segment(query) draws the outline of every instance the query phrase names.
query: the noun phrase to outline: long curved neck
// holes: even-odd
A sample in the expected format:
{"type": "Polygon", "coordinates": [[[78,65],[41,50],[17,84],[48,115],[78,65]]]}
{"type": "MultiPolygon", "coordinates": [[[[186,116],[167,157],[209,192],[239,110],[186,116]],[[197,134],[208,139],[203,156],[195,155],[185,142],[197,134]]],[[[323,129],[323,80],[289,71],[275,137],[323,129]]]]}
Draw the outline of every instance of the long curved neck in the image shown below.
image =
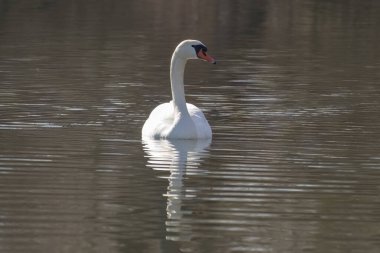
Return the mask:
{"type": "Polygon", "coordinates": [[[173,98],[174,109],[175,113],[179,113],[183,115],[189,114],[188,113],[185,96],[184,87],[184,71],[187,59],[183,59],[179,57],[178,57],[177,53],[175,50],[171,59],[170,76],[171,82],[172,100],[173,98]]]}

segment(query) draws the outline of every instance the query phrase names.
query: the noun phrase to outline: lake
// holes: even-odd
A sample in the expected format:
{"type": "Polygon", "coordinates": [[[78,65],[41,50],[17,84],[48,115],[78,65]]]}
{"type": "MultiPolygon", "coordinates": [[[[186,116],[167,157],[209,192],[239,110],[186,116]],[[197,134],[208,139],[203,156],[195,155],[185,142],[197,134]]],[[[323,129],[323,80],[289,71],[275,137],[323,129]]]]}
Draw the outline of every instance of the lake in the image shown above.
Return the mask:
{"type": "Polygon", "coordinates": [[[155,252],[160,253],[193,252],[221,253],[234,252],[290,252],[355,252],[376,253],[380,251],[380,28],[380,1],[298,0],[281,1],[245,0],[153,0],[70,1],[50,0],[12,1],[0,0],[0,252],[155,252]],[[171,100],[169,69],[171,54],[178,43],[187,38],[199,39],[207,45],[210,54],[218,60],[216,65],[191,60],[187,65],[185,77],[186,100],[202,109],[213,129],[213,140],[190,141],[141,140],[141,129],[149,114],[157,105],[171,100]]]}

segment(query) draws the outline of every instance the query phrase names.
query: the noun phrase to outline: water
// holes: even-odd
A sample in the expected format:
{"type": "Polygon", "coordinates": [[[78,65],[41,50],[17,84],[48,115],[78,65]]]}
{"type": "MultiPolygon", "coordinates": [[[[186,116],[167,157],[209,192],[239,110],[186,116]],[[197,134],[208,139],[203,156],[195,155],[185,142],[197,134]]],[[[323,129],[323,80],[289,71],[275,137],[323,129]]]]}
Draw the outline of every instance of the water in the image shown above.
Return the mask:
{"type": "Polygon", "coordinates": [[[91,1],[3,1],[0,8],[0,252],[345,252],[379,252],[380,220],[380,129],[379,42],[380,5],[379,1],[206,1],[91,1]],[[141,141],[140,132],[145,119],[156,105],[170,100],[169,62],[172,51],[178,42],[186,38],[201,39],[217,59],[217,66],[198,61],[188,63],[185,77],[187,100],[203,110],[214,132],[212,142],[192,141],[141,141]]]}

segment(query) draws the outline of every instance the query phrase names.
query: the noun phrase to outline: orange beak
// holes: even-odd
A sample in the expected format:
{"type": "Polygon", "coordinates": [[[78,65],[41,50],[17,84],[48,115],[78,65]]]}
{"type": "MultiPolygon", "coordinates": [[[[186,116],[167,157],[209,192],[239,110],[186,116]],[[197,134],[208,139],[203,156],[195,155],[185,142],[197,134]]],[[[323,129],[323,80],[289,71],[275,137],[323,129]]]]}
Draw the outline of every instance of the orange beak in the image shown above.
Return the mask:
{"type": "Polygon", "coordinates": [[[210,63],[215,64],[216,64],[216,60],[212,57],[204,52],[203,50],[199,50],[198,54],[197,55],[199,58],[204,60],[210,63]]]}

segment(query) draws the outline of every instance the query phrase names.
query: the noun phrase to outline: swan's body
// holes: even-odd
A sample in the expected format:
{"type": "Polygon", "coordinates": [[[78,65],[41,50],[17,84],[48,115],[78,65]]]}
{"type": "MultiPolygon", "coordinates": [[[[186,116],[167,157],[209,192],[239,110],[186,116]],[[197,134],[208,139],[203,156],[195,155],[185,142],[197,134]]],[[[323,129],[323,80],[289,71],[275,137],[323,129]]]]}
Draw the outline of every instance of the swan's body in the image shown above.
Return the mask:
{"type": "Polygon", "coordinates": [[[192,104],[186,103],[186,113],[176,112],[175,106],[173,101],[170,102],[162,104],[156,107],[151,113],[144,125],[142,132],[143,138],[147,137],[157,139],[208,139],[212,137],[212,132],[208,122],[201,110],[192,104]]]}
{"type": "Polygon", "coordinates": [[[195,59],[200,58],[215,64],[214,59],[206,54],[207,49],[201,42],[193,40],[185,40],[179,44],[172,55],[170,72],[172,95],[172,101],[158,106],[153,110],[143,126],[142,133],[142,138],[167,139],[210,139],[212,136],[211,128],[202,111],[192,104],[186,103],[185,96],[183,79],[185,66],[188,59],[195,59]]]}

